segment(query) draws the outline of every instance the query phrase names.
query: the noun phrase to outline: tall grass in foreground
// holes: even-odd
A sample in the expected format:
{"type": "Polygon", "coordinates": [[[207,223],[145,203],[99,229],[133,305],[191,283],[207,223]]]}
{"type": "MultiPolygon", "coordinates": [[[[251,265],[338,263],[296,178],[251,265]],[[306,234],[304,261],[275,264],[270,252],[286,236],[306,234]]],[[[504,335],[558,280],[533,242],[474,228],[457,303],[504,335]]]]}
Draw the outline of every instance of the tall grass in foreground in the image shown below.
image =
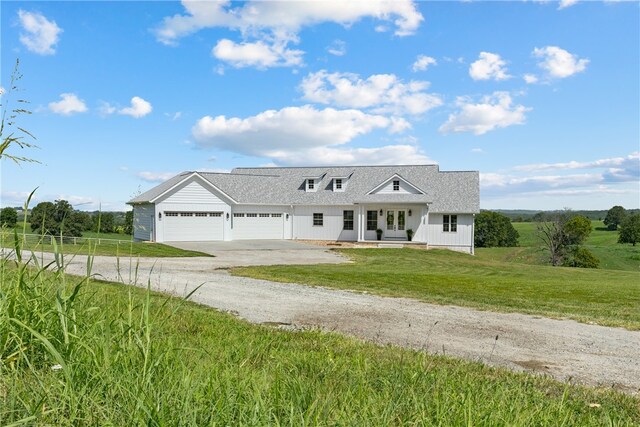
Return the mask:
{"type": "Polygon", "coordinates": [[[547,379],[487,367],[483,365],[391,347],[380,347],[332,334],[317,332],[287,332],[250,324],[202,306],[135,288],[65,274],[64,259],[59,253],[51,265],[42,265],[36,256],[21,260],[19,245],[11,256],[5,255],[0,262],[0,425],[429,425],[549,425],[599,425],[619,426],[640,424],[639,400],[619,393],[569,386],[547,379]]]}

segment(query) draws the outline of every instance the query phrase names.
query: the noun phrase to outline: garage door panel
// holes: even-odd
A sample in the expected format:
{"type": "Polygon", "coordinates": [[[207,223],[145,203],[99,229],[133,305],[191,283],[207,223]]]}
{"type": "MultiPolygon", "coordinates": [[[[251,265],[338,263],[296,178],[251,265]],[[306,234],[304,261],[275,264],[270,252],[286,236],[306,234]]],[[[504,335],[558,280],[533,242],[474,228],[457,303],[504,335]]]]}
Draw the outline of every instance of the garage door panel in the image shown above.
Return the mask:
{"type": "Polygon", "coordinates": [[[284,218],[282,214],[278,213],[235,213],[233,219],[233,240],[260,239],[284,239],[284,218]]]}
{"type": "Polygon", "coordinates": [[[201,241],[224,240],[224,224],[222,212],[165,212],[164,219],[164,241],[201,241]]]}

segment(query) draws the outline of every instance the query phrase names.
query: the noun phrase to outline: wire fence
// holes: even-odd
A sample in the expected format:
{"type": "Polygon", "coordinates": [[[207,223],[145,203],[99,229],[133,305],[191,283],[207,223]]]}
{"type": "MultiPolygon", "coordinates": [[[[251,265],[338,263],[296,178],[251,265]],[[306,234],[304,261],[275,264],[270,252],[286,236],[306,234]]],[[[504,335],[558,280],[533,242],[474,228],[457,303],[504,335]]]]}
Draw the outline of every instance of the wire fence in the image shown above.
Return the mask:
{"type": "MultiPolygon", "coordinates": [[[[60,244],[83,245],[89,243],[100,245],[109,245],[128,244],[132,242],[132,238],[128,239],[120,239],[95,237],[81,237],[61,236],[30,234],[25,234],[19,233],[18,236],[23,246],[35,244],[35,245],[42,244],[49,245],[60,244]]],[[[13,233],[8,233],[4,232],[3,241],[13,241],[15,237],[13,233]]]]}

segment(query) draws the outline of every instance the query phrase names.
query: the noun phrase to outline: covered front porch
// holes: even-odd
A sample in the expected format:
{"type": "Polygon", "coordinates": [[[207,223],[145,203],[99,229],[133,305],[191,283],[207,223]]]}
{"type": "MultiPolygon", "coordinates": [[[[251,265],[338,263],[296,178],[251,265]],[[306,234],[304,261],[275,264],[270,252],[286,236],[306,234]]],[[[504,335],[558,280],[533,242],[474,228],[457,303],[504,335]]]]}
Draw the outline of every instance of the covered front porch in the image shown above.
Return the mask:
{"type": "Polygon", "coordinates": [[[427,243],[427,228],[429,211],[428,204],[422,203],[406,204],[387,204],[378,203],[374,204],[359,204],[357,211],[358,219],[357,242],[406,242],[410,240],[417,243],[427,243]],[[377,239],[380,233],[380,240],[377,239]]]}

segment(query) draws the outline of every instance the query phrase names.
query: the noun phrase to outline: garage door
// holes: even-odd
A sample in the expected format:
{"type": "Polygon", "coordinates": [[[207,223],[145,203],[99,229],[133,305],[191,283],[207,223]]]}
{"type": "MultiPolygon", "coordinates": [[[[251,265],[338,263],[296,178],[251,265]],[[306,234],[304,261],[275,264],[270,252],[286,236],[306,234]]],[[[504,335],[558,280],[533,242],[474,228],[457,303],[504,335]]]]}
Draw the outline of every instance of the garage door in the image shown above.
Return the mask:
{"type": "Polygon", "coordinates": [[[164,212],[164,241],[204,241],[223,240],[224,236],[223,224],[223,212],[164,212]]]}
{"type": "Polygon", "coordinates": [[[284,221],[283,213],[234,213],[233,218],[233,240],[250,239],[283,239],[284,221]]]}

